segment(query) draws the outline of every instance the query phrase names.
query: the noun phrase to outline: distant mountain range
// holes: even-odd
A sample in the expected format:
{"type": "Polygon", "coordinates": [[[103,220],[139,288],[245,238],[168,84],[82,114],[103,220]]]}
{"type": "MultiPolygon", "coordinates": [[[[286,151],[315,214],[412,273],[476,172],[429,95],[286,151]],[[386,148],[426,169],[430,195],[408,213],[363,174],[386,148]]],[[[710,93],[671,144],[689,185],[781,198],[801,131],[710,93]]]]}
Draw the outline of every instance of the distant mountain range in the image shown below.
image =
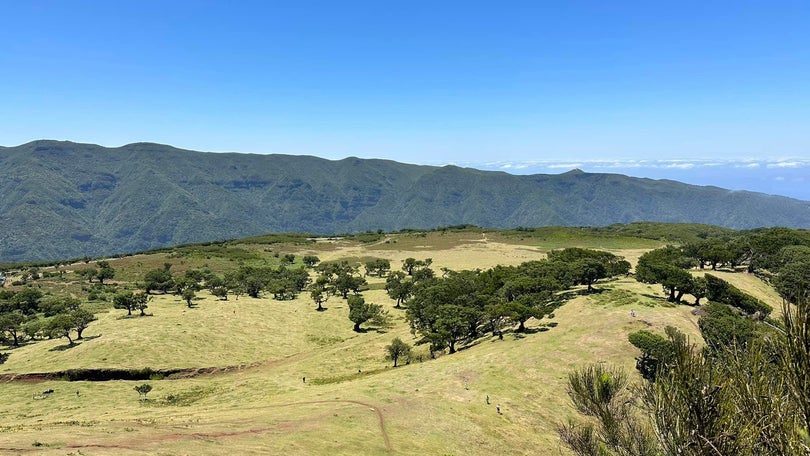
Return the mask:
{"type": "Polygon", "coordinates": [[[243,237],[271,232],[305,232],[327,234],[383,229],[428,228],[466,223],[487,227],[542,226],[547,225],[594,226],[641,221],[706,223],[740,229],[767,226],[810,227],[810,202],[771,195],[608,174],[585,173],[577,170],[557,175],[518,175],[450,166],[439,167],[404,164],[385,160],[349,158],[333,161],[307,156],[202,153],[149,143],[136,143],[117,148],[45,140],[14,147],[0,147],[0,262],[66,258],[128,252],[183,243],[243,237]]]}

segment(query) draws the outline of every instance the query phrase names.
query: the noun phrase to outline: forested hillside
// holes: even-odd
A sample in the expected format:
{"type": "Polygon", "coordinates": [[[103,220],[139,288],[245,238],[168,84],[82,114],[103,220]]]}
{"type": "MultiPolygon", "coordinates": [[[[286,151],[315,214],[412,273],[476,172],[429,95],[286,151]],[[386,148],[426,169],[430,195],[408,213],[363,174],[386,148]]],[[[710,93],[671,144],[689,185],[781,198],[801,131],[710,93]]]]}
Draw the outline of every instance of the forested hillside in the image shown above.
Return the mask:
{"type": "Polygon", "coordinates": [[[232,238],[271,232],[305,232],[325,234],[383,229],[425,228],[466,223],[489,227],[564,225],[575,226],[651,221],[704,223],[736,228],[768,226],[810,227],[810,203],[774,196],[608,174],[594,174],[572,171],[564,174],[519,176],[454,167],[417,166],[388,161],[351,158],[335,161],[303,156],[198,153],[157,144],[141,143],[112,148],[66,142],[37,141],[16,147],[0,149],[0,260],[16,261],[106,255],[190,242],[232,238]]]}

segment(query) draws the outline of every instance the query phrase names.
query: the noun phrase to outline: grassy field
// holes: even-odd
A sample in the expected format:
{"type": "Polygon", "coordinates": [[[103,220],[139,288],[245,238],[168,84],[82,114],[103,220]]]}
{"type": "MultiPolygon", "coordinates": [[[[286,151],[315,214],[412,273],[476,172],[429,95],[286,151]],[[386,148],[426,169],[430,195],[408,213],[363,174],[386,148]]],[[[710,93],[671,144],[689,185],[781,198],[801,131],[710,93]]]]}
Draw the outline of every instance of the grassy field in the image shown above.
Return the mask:
{"type": "MultiPolygon", "coordinates": [[[[395,336],[414,343],[403,316],[381,288],[381,279],[370,278],[371,290],[364,292],[367,301],[383,304],[393,317],[391,328],[354,333],[345,302],[333,296],[319,313],[306,294],[291,302],[246,298],[219,301],[204,293],[191,310],[176,296],[156,296],[150,304],[148,317],[122,318],[126,311],[105,309],[85,332],[86,339],[70,349],[63,340],[42,341],[14,349],[0,373],[46,372],[80,367],[221,368],[216,372],[184,378],[153,380],[148,402],[139,400],[132,381],[82,382],[55,381],[3,383],[0,405],[0,453],[69,455],[234,454],[429,454],[434,455],[567,454],[559,445],[554,427],[573,413],[565,389],[567,373],[579,365],[601,361],[621,365],[633,372],[635,350],[627,341],[627,333],[641,329],[662,330],[669,324],[700,340],[691,307],[666,304],[660,286],[640,284],[629,277],[598,284],[603,293],[577,296],[555,312],[553,320],[528,321],[528,334],[507,333],[504,340],[485,338],[455,354],[429,360],[422,346],[423,359],[394,369],[383,358],[384,347],[395,336]],[[40,393],[51,388],[55,392],[43,398],[40,393]]],[[[210,251],[177,257],[165,252],[110,261],[128,280],[169,260],[178,269],[207,265],[213,269],[241,262],[273,262],[275,252],[318,255],[322,260],[388,258],[396,268],[405,257],[433,258],[433,268],[474,269],[544,258],[546,250],[567,246],[560,240],[542,244],[534,238],[505,240],[485,233],[430,233],[423,235],[411,233],[392,235],[371,243],[335,239],[303,244],[244,245],[222,256],[210,251]]],[[[775,305],[773,293],[754,277],[735,273],[733,284],[775,305]]],[[[643,251],[661,244],[623,238],[616,244],[604,245],[634,261],[643,251]]],[[[571,244],[593,247],[601,240],[571,244]]]]}

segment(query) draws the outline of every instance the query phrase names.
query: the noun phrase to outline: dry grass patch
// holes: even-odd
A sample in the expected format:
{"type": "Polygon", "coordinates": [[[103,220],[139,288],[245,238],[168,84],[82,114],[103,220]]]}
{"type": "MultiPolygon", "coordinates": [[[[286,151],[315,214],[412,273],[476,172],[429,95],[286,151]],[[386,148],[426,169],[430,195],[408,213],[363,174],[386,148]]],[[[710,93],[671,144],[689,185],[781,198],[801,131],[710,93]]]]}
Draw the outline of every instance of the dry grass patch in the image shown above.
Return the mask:
{"type": "MultiPolygon", "coordinates": [[[[580,295],[555,311],[554,328],[543,327],[548,321],[529,320],[527,334],[506,333],[504,340],[486,337],[457,353],[394,368],[383,358],[385,346],[395,337],[414,343],[403,314],[380,288],[381,279],[369,278],[373,288],[363,293],[367,301],[383,304],[390,314],[392,326],[353,333],[345,301],[335,297],[326,302],[327,311],[318,313],[306,293],[292,302],[245,298],[223,302],[206,295],[190,310],[176,296],[157,296],[148,309],[152,317],[123,319],[119,310],[101,314],[85,333],[89,336],[102,335],[65,351],[49,351],[62,341],[43,341],[15,350],[0,372],[50,371],[75,367],[200,367],[248,364],[242,369],[178,380],[154,380],[145,404],[132,388],[143,381],[6,383],[0,405],[2,445],[5,452],[48,454],[237,454],[390,454],[384,438],[387,434],[393,454],[560,454],[555,425],[574,414],[565,391],[567,372],[582,364],[604,361],[633,370],[636,351],[627,340],[628,334],[641,328],[661,332],[668,324],[679,328],[696,341],[700,340],[692,307],[667,305],[658,285],[641,284],[627,278],[596,284],[604,292],[580,295]],[[32,399],[47,388],[56,391],[45,399],[32,399]],[[34,441],[50,445],[33,448],[34,441]]],[[[338,241],[305,245],[295,252],[316,254],[323,260],[372,256],[390,259],[395,270],[406,257],[433,258],[435,268],[474,269],[544,258],[543,249],[484,238],[479,234],[430,233],[425,236],[401,235],[403,242],[369,245],[338,241]]],[[[746,291],[754,290],[773,304],[773,295],[742,275],[735,275],[733,283],[746,291]]],[[[613,252],[636,259],[642,249],[638,247],[613,252]]],[[[275,244],[272,249],[293,252],[275,244]]]]}

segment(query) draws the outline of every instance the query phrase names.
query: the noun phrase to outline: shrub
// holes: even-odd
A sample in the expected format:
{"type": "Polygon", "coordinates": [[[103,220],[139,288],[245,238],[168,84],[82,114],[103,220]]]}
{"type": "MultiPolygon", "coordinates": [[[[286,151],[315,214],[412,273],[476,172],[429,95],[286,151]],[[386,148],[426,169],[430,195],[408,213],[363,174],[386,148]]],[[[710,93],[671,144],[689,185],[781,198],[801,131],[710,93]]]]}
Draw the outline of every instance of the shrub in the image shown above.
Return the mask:
{"type": "Polygon", "coordinates": [[[745,293],[724,280],[710,274],[706,274],[707,286],[707,292],[706,297],[711,301],[728,305],[735,307],[750,315],[760,312],[761,318],[767,317],[773,311],[772,307],[756,298],[745,293]]]}

